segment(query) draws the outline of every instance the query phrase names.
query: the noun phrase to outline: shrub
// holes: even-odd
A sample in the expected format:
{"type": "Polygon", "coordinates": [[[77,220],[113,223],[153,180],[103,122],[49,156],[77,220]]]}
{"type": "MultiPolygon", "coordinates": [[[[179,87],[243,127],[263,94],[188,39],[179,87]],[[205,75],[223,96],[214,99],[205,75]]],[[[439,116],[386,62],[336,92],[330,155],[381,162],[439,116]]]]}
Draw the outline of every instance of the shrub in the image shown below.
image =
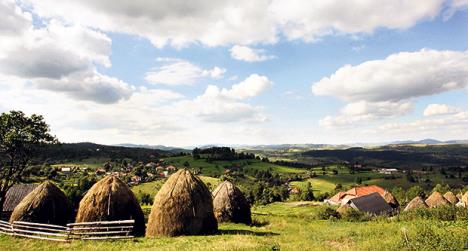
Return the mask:
{"type": "Polygon", "coordinates": [[[321,220],[326,220],[335,218],[339,218],[340,216],[336,210],[330,207],[323,206],[319,208],[316,215],[315,216],[316,219],[321,220]]]}
{"type": "Polygon", "coordinates": [[[407,229],[403,229],[401,237],[395,249],[412,250],[466,250],[468,243],[468,237],[463,232],[449,231],[445,228],[439,228],[428,223],[419,222],[415,224],[415,231],[408,231],[407,229]]]}
{"type": "Polygon", "coordinates": [[[357,222],[368,221],[372,219],[373,217],[371,214],[349,208],[341,214],[341,219],[346,220],[344,221],[357,222]]]}
{"type": "Polygon", "coordinates": [[[430,208],[422,208],[414,210],[401,212],[397,217],[397,220],[403,221],[423,219],[428,219],[440,221],[468,220],[468,208],[459,207],[451,206],[440,206],[442,207],[430,208]]]}

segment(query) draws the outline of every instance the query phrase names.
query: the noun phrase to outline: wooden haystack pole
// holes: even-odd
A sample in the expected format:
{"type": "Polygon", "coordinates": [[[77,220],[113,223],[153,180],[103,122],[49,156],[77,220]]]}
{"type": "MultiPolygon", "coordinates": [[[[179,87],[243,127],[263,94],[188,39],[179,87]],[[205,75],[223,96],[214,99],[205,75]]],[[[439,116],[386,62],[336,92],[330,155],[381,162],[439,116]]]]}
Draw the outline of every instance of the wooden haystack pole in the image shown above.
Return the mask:
{"type": "Polygon", "coordinates": [[[445,206],[451,204],[438,192],[433,192],[425,201],[425,203],[429,206],[427,207],[433,208],[431,207],[445,206]]]}
{"type": "Polygon", "coordinates": [[[450,204],[455,205],[458,203],[459,199],[450,191],[446,192],[443,196],[449,203],[450,201],[450,204]]]}
{"type": "Polygon", "coordinates": [[[85,222],[106,221],[135,220],[133,231],[134,236],[143,236],[145,232],[144,214],[134,194],[126,184],[116,177],[112,176],[107,176],[96,183],[88,190],[86,194],[80,202],[78,212],[76,218],[76,223],[85,222]]]}
{"type": "Polygon", "coordinates": [[[51,181],[46,181],[37,187],[26,196],[15,208],[10,218],[10,222],[17,221],[21,221],[59,225],[64,225],[69,222],[71,215],[71,208],[65,194],[56,186],[51,181]]]}
{"type": "Polygon", "coordinates": [[[229,222],[249,224],[252,222],[250,206],[245,197],[243,193],[235,185],[228,181],[223,181],[213,192],[213,208],[215,216],[218,222],[229,222]]]}
{"type": "Polygon", "coordinates": [[[146,236],[152,237],[157,236],[201,235],[213,233],[217,231],[217,222],[214,216],[213,209],[213,203],[210,191],[204,183],[190,171],[185,169],[181,169],[169,177],[169,178],[161,188],[155,197],[154,202],[149,218],[146,236]]]}
{"type": "Polygon", "coordinates": [[[414,198],[408,203],[409,204],[405,207],[404,211],[416,210],[417,209],[428,208],[428,206],[425,202],[423,198],[419,196],[418,196],[414,198]]]}

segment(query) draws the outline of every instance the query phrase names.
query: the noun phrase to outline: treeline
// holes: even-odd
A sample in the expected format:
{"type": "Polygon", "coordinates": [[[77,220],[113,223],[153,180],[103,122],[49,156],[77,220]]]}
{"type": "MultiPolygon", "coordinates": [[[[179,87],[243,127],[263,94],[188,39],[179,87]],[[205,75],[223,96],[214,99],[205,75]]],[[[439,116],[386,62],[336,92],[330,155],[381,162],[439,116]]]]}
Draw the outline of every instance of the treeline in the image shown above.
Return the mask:
{"type": "Polygon", "coordinates": [[[246,153],[242,152],[238,153],[233,148],[227,147],[211,147],[209,148],[203,148],[205,149],[197,148],[193,149],[192,154],[193,158],[198,159],[221,160],[228,160],[249,159],[255,159],[255,155],[250,153],[246,153]]]}
{"type": "Polygon", "coordinates": [[[91,143],[74,143],[72,144],[59,144],[47,145],[39,148],[37,154],[33,160],[39,163],[42,163],[46,161],[54,162],[73,161],[80,161],[84,159],[95,158],[120,159],[124,159],[126,158],[138,161],[148,162],[156,158],[174,155],[166,151],[155,149],[135,148],[102,145],[91,143]]]}

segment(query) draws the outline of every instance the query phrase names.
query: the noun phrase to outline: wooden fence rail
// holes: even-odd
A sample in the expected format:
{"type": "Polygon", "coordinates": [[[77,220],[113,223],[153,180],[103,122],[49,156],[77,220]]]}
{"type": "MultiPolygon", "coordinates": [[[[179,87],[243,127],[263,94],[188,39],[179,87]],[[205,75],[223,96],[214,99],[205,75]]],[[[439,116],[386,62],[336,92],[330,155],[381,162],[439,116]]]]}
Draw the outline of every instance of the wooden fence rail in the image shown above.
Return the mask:
{"type": "Polygon", "coordinates": [[[0,221],[0,233],[3,234],[28,238],[47,240],[62,242],[67,242],[74,239],[81,240],[109,240],[133,238],[132,232],[133,230],[134,220],[125,220],[123,221],[109,221],[93,222],[73,223],[63,226],[39,223],[35,223],[19,221],[15,221],[11,223],[4,221],[0,221]]]}

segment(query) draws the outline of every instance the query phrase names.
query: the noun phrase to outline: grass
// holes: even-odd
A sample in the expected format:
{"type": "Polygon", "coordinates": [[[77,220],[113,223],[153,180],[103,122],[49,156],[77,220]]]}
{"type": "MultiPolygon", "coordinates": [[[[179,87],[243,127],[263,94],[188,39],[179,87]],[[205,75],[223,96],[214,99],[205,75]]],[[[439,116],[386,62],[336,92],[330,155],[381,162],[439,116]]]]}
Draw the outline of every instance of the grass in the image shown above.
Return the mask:
{"type": "Polygon", "coordinates": [[[4,236],[0,236],[0,250],[144,250],[274,250],[279,248],[284,250],[408,250],[403,233],[407,233],[410,238],[417,240],[426,238],[424,234],[418,237],[420,224],[426,226],[437,225],[437,235],[429,235],[432,239],[424,245],[437,245],[435,246],[417,246],[421,248],[438,250],[441,243],[458,240],[458,247],[468,246],[468,221],[439,223],[427,220],[407,221],[394,221],[386,219],[364,222],[349,222],[338,220],[314,220],[313,216],[317,213],[320,207],[317,203],[309,202],[297,202],[295,203],[277,203],[253,208],[253,216],[257,226],[248,226],[237,224],[220,224],[220,233],[216,235],[204,236],[185,236],[173,238],[137,238],[133,240],[121,241],[74,241],[67,244],[63,244],[4,236]],[[453,236],[458,237],[452,240],[453,236]]]}

